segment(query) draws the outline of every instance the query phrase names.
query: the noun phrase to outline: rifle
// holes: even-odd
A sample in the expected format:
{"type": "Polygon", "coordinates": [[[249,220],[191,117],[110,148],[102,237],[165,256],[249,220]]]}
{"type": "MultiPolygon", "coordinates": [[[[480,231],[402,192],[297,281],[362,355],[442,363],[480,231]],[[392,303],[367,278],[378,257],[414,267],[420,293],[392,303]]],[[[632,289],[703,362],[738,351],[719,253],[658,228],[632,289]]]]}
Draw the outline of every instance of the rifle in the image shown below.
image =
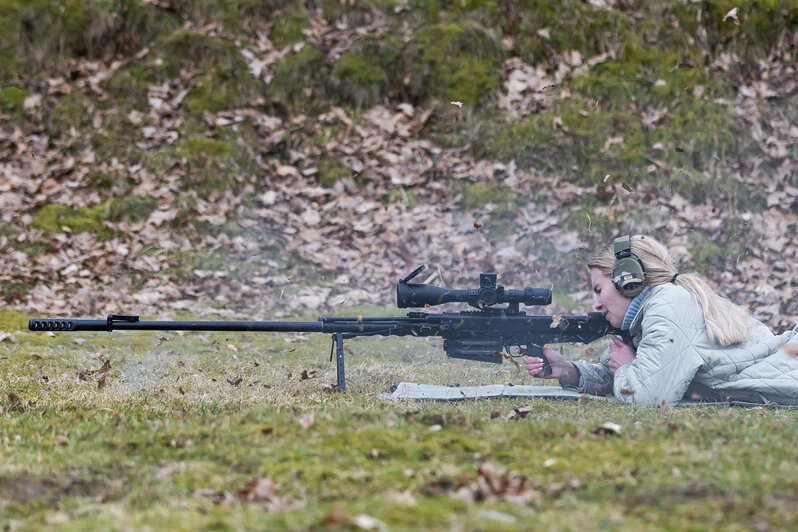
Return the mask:
{"type": "Polygon", "coordinates": [[[544,358],[544,377],[552,374],[542,351],[543,345],[551,343],[589,343],[609,334],[624,334],[609,324],[599,311],[583,315],[528,315],[519,308],[521,304],[531,306],[551,304],[552,290],[541,288],[507,289],[497,283],[497,273],[481,273],[479,289],[447,289],[427,284],[409,282],[426,268],[423,264],[397,283],[397,308],[429,307],[449,303],[466,303],[477,310],[432,314],[424,312],[409,312],[406,317],[320,317],[314,322],[291,321],[281,322],[251,321],[141,321],[137,315],[111,314],[105,319],[30,319],[28,325],[30,331],[107,331],[126,330],[290,332],[332,333],[330,362],[335,352],[337,371],[337,390],[343,393],[346,388],[344,362],[343,340],[360,336],[441,336],[444,340],[443,347],[447,357],[501,364],[506,351],[511,357],[510,346],[526,346],[528,355],[544,358]]]}

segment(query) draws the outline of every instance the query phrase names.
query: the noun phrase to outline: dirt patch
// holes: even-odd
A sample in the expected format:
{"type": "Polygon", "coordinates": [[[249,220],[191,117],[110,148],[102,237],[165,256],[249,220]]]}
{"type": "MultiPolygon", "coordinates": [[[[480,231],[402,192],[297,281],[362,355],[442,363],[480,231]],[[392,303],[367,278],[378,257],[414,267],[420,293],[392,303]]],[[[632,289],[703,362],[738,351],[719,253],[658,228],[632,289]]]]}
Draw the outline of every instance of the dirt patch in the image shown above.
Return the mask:
{"type": "Polygon", "coordinates": [[[0,476],[0,500],[22,503],[41,498],[47,498],[55,500],[63,496],[75,496],[84,497],[97,495],[106,491],[105,487],[102,483],[89,481],[82,479],[74,479],[58,477],[36,477],[21,473],[16,475],[6,476],[0,476]]]}

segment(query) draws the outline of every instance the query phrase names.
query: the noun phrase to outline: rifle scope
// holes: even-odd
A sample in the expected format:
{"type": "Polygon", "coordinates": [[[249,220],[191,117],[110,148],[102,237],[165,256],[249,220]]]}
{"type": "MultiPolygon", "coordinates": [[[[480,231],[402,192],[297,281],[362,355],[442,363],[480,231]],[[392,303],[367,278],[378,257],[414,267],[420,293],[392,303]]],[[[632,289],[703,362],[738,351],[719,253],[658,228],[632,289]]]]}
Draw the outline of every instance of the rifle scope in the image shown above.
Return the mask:
{"type": "Polygon", "coordinates": [[[424,270],[426,266],[421,266],[397,284],[397,307],[401,308],[433,306],[448,303],[466,303],[478,309],[484,309],[494,305],[506,303],[517,309],[519,304],[530,305],[549,305],[553,299],[551,289],[527,287],[523,289],[505,289],[503,285],[497,285],[497,273],[480,273],[480,287],[476,289],[447,289],[427,284],[408,282],[414,277],[424,270]]]}

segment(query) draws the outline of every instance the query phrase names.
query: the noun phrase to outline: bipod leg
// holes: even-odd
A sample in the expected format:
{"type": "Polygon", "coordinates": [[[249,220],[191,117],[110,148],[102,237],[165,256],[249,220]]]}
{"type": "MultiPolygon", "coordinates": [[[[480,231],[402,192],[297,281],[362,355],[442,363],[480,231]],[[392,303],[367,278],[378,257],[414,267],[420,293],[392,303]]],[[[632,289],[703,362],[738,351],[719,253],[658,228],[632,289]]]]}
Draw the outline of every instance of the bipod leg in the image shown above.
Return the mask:
{"type": "Polygon", "coordinates": [[[337,371],[337,386],[339,392],[344,393],[346,389],[344,360],[343,339],[342,332],[332,334],[332,344],[330,356],[332,361],[333,352],[335,350],[337,371]]]}

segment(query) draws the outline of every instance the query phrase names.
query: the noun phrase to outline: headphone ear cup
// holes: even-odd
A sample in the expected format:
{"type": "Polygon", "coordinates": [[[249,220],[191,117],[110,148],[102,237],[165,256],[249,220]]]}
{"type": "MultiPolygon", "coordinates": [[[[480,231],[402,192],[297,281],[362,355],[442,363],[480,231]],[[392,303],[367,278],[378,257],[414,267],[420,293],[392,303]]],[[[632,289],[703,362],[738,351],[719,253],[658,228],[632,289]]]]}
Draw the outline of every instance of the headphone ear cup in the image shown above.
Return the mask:
{"type": "Polygon", "coordinates": [[[644,289],[645,276],[645,272],[641,263],[634,257],[625,257],[617,260],[613,268],[612,277],[612,282],[622,295],[631,298],[635,297],[644,289]]]}

